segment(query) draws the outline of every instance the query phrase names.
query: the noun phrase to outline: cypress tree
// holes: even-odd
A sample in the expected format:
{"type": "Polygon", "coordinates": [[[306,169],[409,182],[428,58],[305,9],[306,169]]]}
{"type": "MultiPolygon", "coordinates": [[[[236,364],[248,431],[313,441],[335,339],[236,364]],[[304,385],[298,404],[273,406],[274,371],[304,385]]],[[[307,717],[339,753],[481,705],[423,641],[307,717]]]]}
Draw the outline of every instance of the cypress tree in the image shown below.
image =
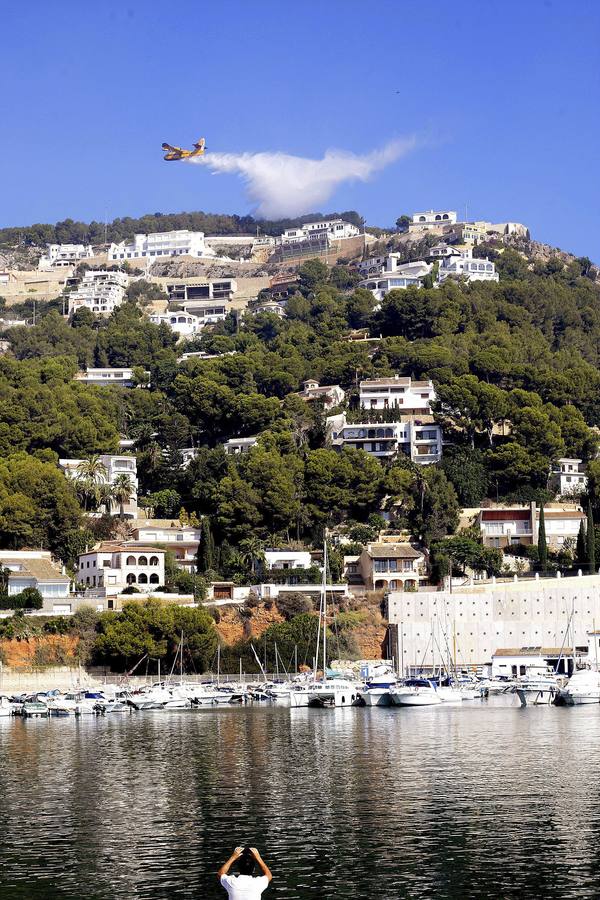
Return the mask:
{"type": "Polygon", "coordinates": [[[586,533],[583,518],[580,523],[579,531],[577,536],[576,551],[576,559],[578,564],[583,568],[587,563],[587,556],[586,533]]]}
{"type": "Polygon", "coordinates": [[[541,571],[546,571],[548,560],[548,552],[546,536],[544,510],[543,504],[542,506],[541,504],[539,517],[538,540],[538,558],[541,571]]]}
{"type": "Polygon", "coordinates": [[[589,567],[590,574],[592,574],[596,571],[595,548],[595,535],[593,513],[591,503],[588,503],[587,520],[587,532],[586,536],[587,550],[587,560],[589,567]]]}
{"type": "Polygon", "coordinates": [[[214,540],[210,525],[210,521],[208,517],[204,517],[202,521],[201,534],[197,554],[198,568],[201,573],[205,573],[214,568],[214,561],[215,551],[214,540]]]}

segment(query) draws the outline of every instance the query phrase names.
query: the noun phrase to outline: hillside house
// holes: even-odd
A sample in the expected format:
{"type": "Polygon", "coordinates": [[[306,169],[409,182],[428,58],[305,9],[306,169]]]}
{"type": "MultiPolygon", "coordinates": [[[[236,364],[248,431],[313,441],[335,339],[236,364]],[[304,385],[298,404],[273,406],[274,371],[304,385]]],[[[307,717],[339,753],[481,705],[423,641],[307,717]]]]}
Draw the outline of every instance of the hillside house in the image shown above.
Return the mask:
{"type": "Polygon", "coordinates": [[[97,545],[91,550],[79,555],[78,560],[77,580],[88,588],[103,588],[108,593],[116,594],[130,586],[136,586],[143,590],[155,590],[165,584],[165,550],[156,547],[127,542],[106,541],[97,545]]]}
{"type": "Polygon", "coordinates": [[[549,489],[554,491],[559,496],[566,496],[575,494],[579,494],[586,491],[588,480],[585,471],[585,467],[582,460],[577,458],[559,458],[553,463],[548,483],[549,489]]]}
{"type": "Polygon", "coordinates": [[[108,259],[112,262],[119,262],[123,260],[135,260],[181,256],[185,255],[198,258],[215,256],[214,252],[205,246],[204,236],[203,232],[195,232],[184,229],[165,232],[159,232],[148,234],[136,234],[131,242],[123,241],[119,243],[112,243],[108,251],[108,259]]]}
{"type": "Polygon", "coordinates": [[[303,389],[298,396],[310,403],[314,402],[321,403],[325,410],[329,410],[343,403],[345,398],[345,391],[338,385],[334,385],[320,386],[319,382],[315,379],[308,379],[303,382],[303,389]]]}
{"type": "Polygon", "coordinates": [[[395,376],[365,380],[360,382],[359,391],[359,403],[362,408],[368,410],[384,410],[396,408],[403,415],[431,415],[431,404],[436,398],[434,386],[432,380],[422,381],[413,380],[410,376],[395,376]]]}
{"type": "Polygon", "coordinates": [[[224,449],[226,454],[231,455],[236,455],[246,453],[258,444],[258,436],[253,436],[251,437],[231,438],[223,444],[224,449]]]}
{"type": "Polygon", "coordinates": [[[454,225],[457,221],[457,215],[456,211],[448,210],[443,210],[439,211],[433,210],[422,212],[417,212],[413,214],[409,227],[409,232],[424,232],[438,229],[442,229],[454,225]]]}
{"type": "Polygon", "coordinates": [[[358,558],[357,565],[357,570],[361,577],[366,590],[380,590],[391,591],[418,590],[419,580],[424,580],[426,576],[424,571],[425,555],[407,543],[368,543],[358,558]]]}
{"type": "Polygon", "coordinates": [[[400,453],[407,455],[417,464],[427,464],[439,462],[442,456],[442,432],[440,426],[433,423],[427,424],[413,418],[403,421],[372,423],[364,422],[348,423],[345,412],[335,416],[328,417],[326,422],[329,439],[332,447],[337,450],[345,448],[362,450],[382,460],[391,459],[400,453]]]}
{"type": "MultiPolygon", "coordinates": [[[[493,506],[489,508],[482,508],[474,521],[480,531],[484,546],[502,549],[508,546],[521,544],[526,545],[537,544],[539,532],[539,510],[533,502],[529,505],[513,506],[493,506]]],[[[574,504],[549,504],[544,507],[546,538],[549,549],[558,550],[568,541],[575,544],[580,525],[586,518],[585,513],[574,504]]]]}
{"type": "Polygon", "coordinates": [[[0,567],[5,570],[6,588],[9,597],[19,594],[26,588],[37,589],[43,598],[44,611],[56,615],[69,614],[71,610],[70,579],[63,567],[55,563],[50,552],[42,550],[22,550],[18,551],[0,550],[0,567]]]}
{"type": "MultiPolygon", "coordinates": [[[[105,386],[117,386],[130,388],[136,385],[136,378],[132,367],[89,367],[84,371],[77,372],[73,379],[90,385],[105,386]]],[[[150,373],[143,370],[143,374],[147,377],[149,384],[150,373]]]]}

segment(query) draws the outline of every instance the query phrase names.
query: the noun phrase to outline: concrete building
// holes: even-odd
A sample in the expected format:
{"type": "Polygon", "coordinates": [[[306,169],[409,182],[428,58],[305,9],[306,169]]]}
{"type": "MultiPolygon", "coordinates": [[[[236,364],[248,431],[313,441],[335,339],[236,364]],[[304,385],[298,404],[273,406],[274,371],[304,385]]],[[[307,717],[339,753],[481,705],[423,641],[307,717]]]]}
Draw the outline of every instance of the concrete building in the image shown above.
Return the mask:
{"type": "Polygon", "coordinates": [[[77,580],[87,588],[104,588],[107,593],[117,594],[129,586],[139,586],[141,590],[151,591],[165,585],[165,550],[156,547],[133,544],[129,542],[106,541],[97,545],[94,549],[79,555],[78,562],[77,580]]]}
{"type": "Polygon", "coordinates": [[[356,560],[356,572],[360,577],[366,590],[377,590],[394,591],[399,590],[414,591],[418,589],[419,581],[426,577],[424,554],[420,552],[407,543],[375,542],[368,544],[356,560]]]}
{"type": "Polygon", "coordinates": [[[442,432],[440,426],[433,424],[424,424],[417,419],[411,417],[406,421],[371,423],[347,423],[346,412],[327,418],[327,429],[331,446],[339,451],[344,448],[362,450],[377,458],[384,460],[394,458],[398,453],[403,453],[411,458],[413,462],[420,464],[438,463],[442,456],[442,432]]]}
{"type": "Polygon", "coordinates": [[[303,389],[298,395],[307,402],[312,403],[314,402],[321,403],[325,410],[329,410],[343,403],[345,398],[345,391],[338,385],[332,385],[320,386],[316,379],[308,379],[303,382],[303,389]]]}
{"type": "MultiPolygon", "coordinates": [[[[106,484],[113,485],[119,476],[126,475],[131,482],[132,490],[129,501],[124,504],[123,512],[127,518],[136,518],[138,511],[137,500],[138,488],[137,461],[135,456],[105,454],[100,456],[100,460],[105,470],[100,473],[98,478],[99,484],[106,484]]],[[[67,478],[76,481],[80,477],[81,467],[85,461],[80,459],[59,459],[59,467],[67,478]]],[[[109,510],[112,514],[120,513],[120,504],[114,501],[110,501],[109,510]]]]}
{"type": "Polygon", "coordinates": [[[165,283],[170,304],[171,303],[185,304],[191,301],[231,300],[238,289],[237,281],[231,278],[211,279],[189,279],[165,283]]]}
{"type": "Polygon", "coordinates": [[[126,260],[154,259],[177,256],[206,257],[214,257],[214,252],[205,246],[204,236],[203,232],[193,232],[186,229],[164,232],[160,232],[149,234],[136,234],[132,242],[125,241],[111,244],[107,254],[110,262],[120,262],[126,260]]]}
{"type": "Polygon", "coordinates": [[[190,337],[200,332],[206,323],[206,318],[184,311],[179,311],[168,313],[151,313],[149,317],[150,321],[154,324],[166,324],[175,333],[182,337],[190,337]]]}
{"type": "Polygon", "coordinates": [[[464,256],[457,257],[452,256],[443,259],[438,272],[438,282],[443,283],[447,278],[452,277],[456,278],[463,277],[469,282],[478,281],[488,281],[499,282],[499,276],[495,268],[495,264],[488,259],[475,259],[464,256]]]}
{"type": "Polygon", "coordinates": [[[385,410],[395,408],[403,415],[424,415],[431,414],[431,404],[436,398],[435,390],[431,380],[423,381],[417,381],[408,376],[395,376],[360,381],[359,392],[359,403],[362,408],[373,410],[385,410]]]}
{"type": "Polygon", "coordinates": [[[70,580],[63,567],[54,561],[50,552],[42,550],[24,550],[18,551],[0,550],[0,568],[7,570],[6,579],[7,593],[9,597],[19,594],[26,588],[32,588],[38,590],[44,601],[44,611],[55,615],[69,614],[71,610],[70,580]]]}
{"type": "Polygon", "coordinates": [[[336,219],[319,222],[314,222],[306,223],[299,227],[285,230],[279,239],[280,243],[286,244],[317,240],[326,237],[330,240],[340,240],[358,236],[361,232],[356,226],[341,219],[336,219]]]}
{"type": "Polygon", "coordinates": [[[553,463],[548,485],[550,490],[553,490],[559,496],[578,495],[587,490],[588,479],[585,473],[585,467],[582,460],[577,458],[559,458],[553,463]]]}
{"type": "Polygon", "coordinates": [[[224,449],[226,454],[231,455],[239,455],[247,452],[257,445],[258,441],[258,436],[248,437],[234,438],[230,439],[223,444],[224,449]]]}
{"type": "Polygon", "coordinates": [[[94,257],[94,252],[91,245],[75,244],[48,244],[46,254],[41,257],[38,264],[38,269],[44,271],[55,268],[74,267],[80,262],[94,257]]]}
{"type": "MultiPolygon", "coordinates": [[[[501,549],[511,545],[528,545],[537,544],[538,540],[540,511],[533,502],[527,505],[509,507],[497,506],[481,509],[475,520],[485,546],[501,549]]],[[[581,522],[586,520],[586,514],[574,504],[549,504],[544,507],[544,514],[547,546],[554,550],[560,549],[568,540],[574,546],[581,522]]]]}
{"type": "Polygon", "coordinates": [[[358,263],[357,268],[360,274],[367,276],[392,274],[422,278],[431,272],[432,264],[422,260],[417,260],[409,261],[403,260],[401,254],[397,253],[391,253],[386,255],[372,258],[362,262],[358,263]]]}
{"type": "MultiPolygon", "coordinates": [[[[457,666],[480,666],[490,662],[500,648],[534,648],[538,655],[541,648],[570,648],[574,642],[579,654],[585,654],[596,625],[600,620],[600,575],[586,575],[566,578],[532,578],[502,582],[491,581],[448,591],[420,590],[416,593],[397,591],[387,595],[387,617],[390,624],[388,654],[403,661],[402,669],[432,664],[431,632],[439,634],[442,647],[446,641],[455,656],[457,666]],[[575,641],[571,638],[574,627],[575,641]]],[[[440,650],[434,646],[433,653],[439,664],[440,650]]]]}
{"type": "Polygon", "coordinates": [[[421,231],[423,232],[437,229],[441,229],[455,224],[457,220],[457,212],[450,210],[431,210],[423,212],[417,212],[413,214],[412,219],[409,225],[409,232],[421,231]]]}
{"type": "MultiPolygon", "coordinates": [[[[75,374],[74,379],[81,382],[92,385],[107,386],[115,385],[122,387],[133,387],[136,383],[134,371],[133,367],[96,367],[92,368],[88,367],[85,371],[79,372],[75,374]]],[[[150,372],[144,370],[144,375],[148,380],[145,384],[149,383],[150,372]]]]}
{"type": "Polygon", "coordinates": [[[174,553],[178,565],[188,570],[195,570],[197,563],[197,553],[201,535],[201,526],[187,525],[182,525],[178,519],[139,519],[133,523],[132,534],[132,539],[141,545],[160,545],[174,553]]]}
{"type": "Polygon", "coordinates": [[[96,315],[108,316],[123,302],[129,281],[128,275],[117,271],[87,270],[81,279],[67,280],[67,288],[71,283],[75,286],[68,296],[69,303],[68,308],[69,316],[81,308],[87,308],[96,315]]]}
{"type": "Polygon", "coordinates": [[[267,570],[310,569],[312,565],[311,555],[309,551],[275,550],[266,550],[265,555],[267,570]]]}

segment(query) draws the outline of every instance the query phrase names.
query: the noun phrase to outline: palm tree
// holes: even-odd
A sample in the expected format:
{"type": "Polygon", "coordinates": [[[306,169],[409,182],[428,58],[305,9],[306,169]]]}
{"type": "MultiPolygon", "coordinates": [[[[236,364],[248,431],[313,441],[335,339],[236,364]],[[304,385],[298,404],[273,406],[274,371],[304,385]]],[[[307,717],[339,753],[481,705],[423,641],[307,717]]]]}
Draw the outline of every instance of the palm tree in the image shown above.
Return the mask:
{"type": "Polygon", "coordinates": [[[114,501],[119,504],[119,516],[122,522],[124,518],[124,505],[129,502],[134,492],[134,485],[129,475],[125,474],[120,474],[115,479],[112,484],[111,494],[114,501]]]}
{"type": "Polygon", "coordinates": [[[93,506],[97,505],[100,500],[100,486],[106,482],[107,470],[99,454],[94,454],[89,457],[81,461],[77,467],[75,475],[77,493],[82,499],[84,503],[84,510],[87,511],[88,503],[93,506]]]}
{"type": "Polygon", "coordinates": [[[251,570],[253,574],[263,570],[266,564],[264,543],[256,537],[252,536],[241,541],[239,546],[240,556],[244,565],[251,570]]]}

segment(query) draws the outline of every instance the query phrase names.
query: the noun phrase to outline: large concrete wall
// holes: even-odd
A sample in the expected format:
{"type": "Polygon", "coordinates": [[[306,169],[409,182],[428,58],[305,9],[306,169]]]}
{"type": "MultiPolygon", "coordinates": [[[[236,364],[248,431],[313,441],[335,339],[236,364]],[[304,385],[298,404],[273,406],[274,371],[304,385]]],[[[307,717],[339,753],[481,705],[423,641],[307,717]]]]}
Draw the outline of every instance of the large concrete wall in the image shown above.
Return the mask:
{"type": "Polygon", "coordinates": [[[501,648],[572,646],[570,622],[574,622],[577,647],[588,646],[587,633],[600,627],[600,575],[567,578],[545,579],[474,586],[453,591],[425,592],[393,592],[388,595],[388,619],[390,623],[391,651],[397,658],[402,657],[404,666],[431,665],[433,644],[435,661],[440,659],[440,645],[455,654],[458,665],[481,665],[490,661],[494,652],[501,648]],[[432,630],[436,637],[432,642],[432,630]]]}

